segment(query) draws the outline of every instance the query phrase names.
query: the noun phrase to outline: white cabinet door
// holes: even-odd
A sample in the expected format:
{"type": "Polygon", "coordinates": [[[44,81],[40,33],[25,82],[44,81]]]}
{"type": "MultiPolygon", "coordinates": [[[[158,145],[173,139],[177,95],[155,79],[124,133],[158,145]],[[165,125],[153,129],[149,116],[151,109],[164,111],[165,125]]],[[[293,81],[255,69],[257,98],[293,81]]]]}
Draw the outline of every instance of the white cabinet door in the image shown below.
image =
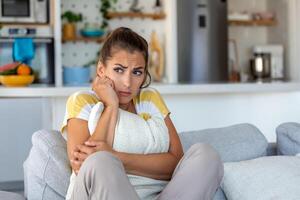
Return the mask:
{"type": "Polygon", "coordinates": [[[19,181],[23,181],[23,163],[27,157],[32,144],[31,143],[31,137],[34,131],[44,128],[51,128],[51,105],[49,104],[47,99],[39,98],[2,98],[0,101],[0,149],[0,190],[5,189],[5,183],[19,181]]]}

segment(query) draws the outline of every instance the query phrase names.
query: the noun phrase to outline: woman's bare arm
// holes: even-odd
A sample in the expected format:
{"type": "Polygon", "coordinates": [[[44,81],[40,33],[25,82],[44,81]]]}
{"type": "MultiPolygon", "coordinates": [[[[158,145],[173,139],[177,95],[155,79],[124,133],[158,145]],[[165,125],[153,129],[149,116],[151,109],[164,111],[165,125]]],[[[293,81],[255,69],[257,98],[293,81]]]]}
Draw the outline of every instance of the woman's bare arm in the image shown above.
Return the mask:
{"type": "MultiPolygon", "coordinates": [[[[67,143],[67,147],[69,159],[70,161],[75,159],[73,153],[77,145],[82,144],[87,140],[91,140],[104,141],[111,145],[112,145],[114,135],[114,131],[117,119],[118,112],[118,108],[116,107],[111,107],[107,106],[109,107],[105,107],[98,121],[95,131],[91,137],[88,128],[88,122],[85,120],[73,118],[68,120],[67,127],[68,138],[67,143]]],[[[79,166],[75,166],[74,163],[71,162],[72,169],[76,171],[79,170],[79,166]]]]}
{"type": "Polygon", "coordinates": [[[108,106],[106,107],[105,107],[103,112],[100,117],[94,132],[89,139],[90,140],[99,141],[103,141],[107,142],[110,146],[113,146],[113,142],[115,130],[116,125],[118,116],[118,107],[108,106]]]}

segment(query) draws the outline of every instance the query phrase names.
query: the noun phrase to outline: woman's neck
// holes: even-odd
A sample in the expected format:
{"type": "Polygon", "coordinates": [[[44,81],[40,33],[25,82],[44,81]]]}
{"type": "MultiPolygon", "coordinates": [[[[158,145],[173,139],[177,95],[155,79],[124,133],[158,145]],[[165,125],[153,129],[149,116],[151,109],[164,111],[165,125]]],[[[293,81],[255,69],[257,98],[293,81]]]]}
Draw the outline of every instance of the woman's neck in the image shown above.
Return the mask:
{"type": "Polygon", "coordinates": [[[120,108],[129,112],[135,113],[135,109],[133,105],[133,101],[131,101],[127,104],[119,104],[119,106],[120,108]]]}

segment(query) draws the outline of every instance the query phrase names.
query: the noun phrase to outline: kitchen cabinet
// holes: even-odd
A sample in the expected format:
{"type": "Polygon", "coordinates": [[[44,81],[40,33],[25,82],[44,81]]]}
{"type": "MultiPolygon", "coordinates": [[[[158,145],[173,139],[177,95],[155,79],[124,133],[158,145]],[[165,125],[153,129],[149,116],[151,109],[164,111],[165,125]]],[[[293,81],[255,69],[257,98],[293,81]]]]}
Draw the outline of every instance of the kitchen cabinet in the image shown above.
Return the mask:
{"type": "Polygon", "coordinates": [[[31,147],[31,137],[34,132],[40,129],[51,129],[51,105],[49,99],[43,98],[35,98],[22,97],[20,98],[0,98],[0,108],[1,112],[0,119],[1,125],[0,138],[0,148],[1,146],[0,155],[1,159],[0,182],[0,190],[13,189],[22,189],[15,187],[20,187],[24,176],[23,173],[23,163],[28,155],[31,147]],[[11,184],[15,188],[8,188],[11,184]]]}

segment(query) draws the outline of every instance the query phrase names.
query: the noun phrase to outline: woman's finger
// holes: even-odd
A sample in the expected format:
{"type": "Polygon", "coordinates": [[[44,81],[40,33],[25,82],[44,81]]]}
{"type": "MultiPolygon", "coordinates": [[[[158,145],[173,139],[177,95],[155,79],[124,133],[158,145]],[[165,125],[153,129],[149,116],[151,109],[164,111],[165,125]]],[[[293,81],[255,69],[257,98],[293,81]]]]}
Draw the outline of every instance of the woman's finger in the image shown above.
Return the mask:
{"type": "Polygon", "coordinates": [[[85,153],[85,154],[89,155],[95,152],[95,149],[92,147],[91,147],[84,145],[77,145],[77,147],[80,151],[81,152],[85,153]]]}
{"type": "Polygon", "coordinates": [[[86,146],[93,147],[99,146],[105,142],[102,141],[89,140],[84,143],[86,146]]]}
{"type": "Polygon", "coordinates": [[[73,157],[77,159],[76,160],[82,161],[82,162],[86,159],[88,155],[84,153],[80,152],[76,152],[76,151],[72,154],[75,156],[73,157]]]}
{"type": "Polygon", "coordinates": [[[107,82],[107,84],[108,82],[110,86],[114,89],[114,82],[113,82],[111,78],[110,80],[110,78],[106,76],[107,82]]]}

